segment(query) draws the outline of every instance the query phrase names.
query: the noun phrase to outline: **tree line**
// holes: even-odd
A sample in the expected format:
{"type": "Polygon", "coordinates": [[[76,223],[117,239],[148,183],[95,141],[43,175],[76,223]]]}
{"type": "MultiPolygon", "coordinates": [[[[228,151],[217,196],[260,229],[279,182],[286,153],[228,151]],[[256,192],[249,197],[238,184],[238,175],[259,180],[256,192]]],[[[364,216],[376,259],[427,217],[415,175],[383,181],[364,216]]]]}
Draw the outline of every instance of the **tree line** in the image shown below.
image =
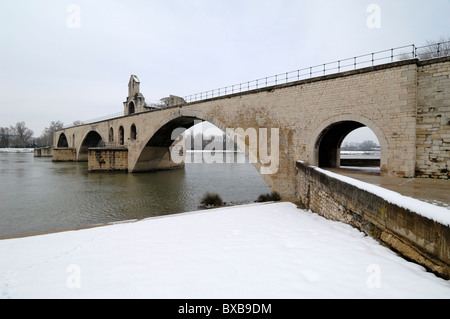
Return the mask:
{"type": "Polygon", "coordinates": [[[31,148],[52,146],[54,143],[54,132],[63,128],[64,124],[60,121],[52,121],[48,127],[46,127],[40,137],[33,137],[34,132],[26,126],[25,122],[22,121],[8,127],[0,127],[0,148],[31,148]]]}
{"type": "Polygon", "coordinates": [[[359,143],[351,142],[353,143],[344,143],[341,147],[341,151],[376,151],[380,150],[380,146],[378,144],[371,140],[366,140],[365,142],[359,143]]]}

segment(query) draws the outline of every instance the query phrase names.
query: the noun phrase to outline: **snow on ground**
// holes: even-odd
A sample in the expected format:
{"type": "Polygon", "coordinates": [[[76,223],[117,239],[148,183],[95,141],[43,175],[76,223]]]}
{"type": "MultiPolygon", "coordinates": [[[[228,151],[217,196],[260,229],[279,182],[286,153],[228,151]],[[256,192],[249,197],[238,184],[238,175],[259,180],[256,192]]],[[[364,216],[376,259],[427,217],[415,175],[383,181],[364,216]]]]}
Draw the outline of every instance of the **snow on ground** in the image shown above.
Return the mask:
{"type": "Polygon", "coordinates": [[[338,174],[322,169],[314,167],[314,169],[324,174],[344,182],[355,186],[361,189],[378,196],[390,203],[409,210],[422,216],[447,226],[450,226],[450,216],[448,208],[444,207],[440,207],[414,198],[402,195],[398,193],[376,185],[360,181],[356,179],[338,174]]]}
{"type": "Polygon", "coordinates": [[[0,298],[239,298],[274,298],[450,298],[450,283],[428,273],[420,266],[406,261],[355,229],[345,224],[330,221],[310,212],[299,210],[292,202],[248,205],[174,215],[90,229],[0,241],[0,298]]]}

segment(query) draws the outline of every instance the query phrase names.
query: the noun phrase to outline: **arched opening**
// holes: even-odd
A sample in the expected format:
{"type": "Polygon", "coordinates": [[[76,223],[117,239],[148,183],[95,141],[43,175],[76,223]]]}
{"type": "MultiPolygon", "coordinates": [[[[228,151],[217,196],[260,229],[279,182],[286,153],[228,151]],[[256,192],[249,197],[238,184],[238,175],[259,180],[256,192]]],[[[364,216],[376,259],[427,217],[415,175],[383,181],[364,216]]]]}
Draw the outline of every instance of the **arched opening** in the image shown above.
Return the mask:
{"type": "Polygon", "coordinates": [[[97,132],[93,131],[90,131],[86,136],[81,145],[78,157],[78,161],[87,161],[88,159],[88,152],[89,148],[97,147],[101,144],[102,140],[102,137],[97,132]]]}
{"type": "Polygon", "coordinates": [[[380,174],[381,158],[381,149],[379,141],[377,137],[371,129],[367,127],[363,127],[353,131],[347,135],[341,145],[340,164],[341,168],[357,171],[363,171],[367,173],[373,173],[380,174]]]}
{"type": "Polygon", "coordinates": [[[137,132],[136,125],[134,124],[132,124],[130,131],[130,139],[132,140],[136,140],[137,138],[137,132]]]}
{"type": "Polygon", "coordinates": [[[63,132],[59,137],[57,145],[58,148],[62,148],[69,147],[67,138],[65,134],[63,132]]]}
{"type": "Polygon", "coordinates": [[[184,133],[184,131],[199,122],[199,119],[195,117],[177,117],[177,118],[170,120],[165,124],[162,125],[151,137],[138,158],[133,170],[135,172],[140,172],[173,169],[184,167],[184,163],[172,159],[172,146],[177,138],[184,133]]]}
{"type": "Polygon", "coordinates": [[[114,129],[111,127],[109,130],[109,141],[110,143],[114,142],[114,129]]]}
{"type": "Polygon", "coordinates": [[[318,156],[318,165],[322,168],[343,168],[368,171],[366,168],[377,168],[370,171],[378,173],[381,163],[381,154],[380,143],[374,132],[362,123],[355,121],[341,121],[332,124],[325,128],[319,136],[316,143],[316,148],[318,156]]]}
{"type": "MultiPolygon", "coordinates": [[[[225,202],[232,201],[241,202],[257,200],[259,195],[271,192],[269,185],[273,185],[270,175],[262,175],[257,164],[251,162],[244,152],[236,151],[234,143],[227,136],[228,131],[226,126],[209,117],[207,122],[192,112],[174,116],[162,122],[160,127],[150,134],[147,143],[141,152],[135,163],[131,163],[131,172],[143,172],[171,170],[184,167],[184,174],[190,178],[194,175],[197,182],[193,186],[191,196],[198,196],[199,198],[207,192],[215,192],[224,197],[225,202]]],[[[244,138],[249,141],[249,135],[244,138]]]]}
{"type": "Polygon", "coordinates": [[[124,145],[124,130],[122,126],[120,126],[119,129],[119,143],[120,145],[124,145]]]}
{"type": "Polygon", "coordinates": [[[135,106],[134,102],[130,102],[128,106],[128,114],[134,114],[135,112],[135,106]]]}

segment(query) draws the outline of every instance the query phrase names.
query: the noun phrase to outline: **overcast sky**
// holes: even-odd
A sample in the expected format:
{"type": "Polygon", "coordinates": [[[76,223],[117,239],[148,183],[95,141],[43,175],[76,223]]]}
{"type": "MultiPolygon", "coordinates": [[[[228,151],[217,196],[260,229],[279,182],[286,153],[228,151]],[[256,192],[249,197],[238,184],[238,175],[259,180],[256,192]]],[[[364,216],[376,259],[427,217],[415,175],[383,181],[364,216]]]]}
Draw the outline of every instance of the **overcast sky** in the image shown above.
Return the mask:
{"type": "Polygon", "coordinates": [[[122,111],[128,91],[127,84],[131,74],[136,74],[141,81],[141,91],[148,100],[158,100],[171,94],[184,96],[229,85],[367,53],[412,44],[420,45],[427,41],[450,35],[450,0],[385,0],[381,1],[343,0],[317,0],[311,1],[289,0],[98,0],[16,0],[12,1],[0,0],[0,127],[9,126],[24,120],[37,136],[53,121],[59,120],[69,125],[76,120],[86,120],[122,111]],[[378,25],[368,25],[367,21],[375,12],[368,9],[372,3],[380,9],[378,25]]]}

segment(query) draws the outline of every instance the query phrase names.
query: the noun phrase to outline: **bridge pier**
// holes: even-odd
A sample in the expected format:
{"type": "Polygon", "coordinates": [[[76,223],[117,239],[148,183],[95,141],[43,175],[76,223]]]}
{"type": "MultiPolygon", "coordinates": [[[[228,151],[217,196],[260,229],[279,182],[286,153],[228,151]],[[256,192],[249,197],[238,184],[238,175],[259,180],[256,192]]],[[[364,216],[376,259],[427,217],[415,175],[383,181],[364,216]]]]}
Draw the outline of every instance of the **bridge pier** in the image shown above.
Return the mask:
{"type": "Polygon", "coordinates": [[[162,147],[146,146],[136,161],[135,167],[130,167],[129,172],[147,172],[152,171],[167,170],[180,169],[185,167],[184,161],[180,161],[178,157],[175,160],[171,155],[175,153],[181,157],[183,156],[183,150],[181,149],[174,151],[173,147],[162,147]]]}
{"type": "Polygon", "coordinates": [[[90,148],[88,151],[88,171],[128,171],[128,149],[123,147],[116,148],[90,148]]]}
{"type": "Polygon", "coordinates": [[[76,148],[64,147],[62,148],[54,148],[52,158],[53,156],[53,162],[75,162],[77,161],[76,154],[76,148]]]}
{"type": "Polygon", "coordinates": [[[53,148],[51,147],[47,147],[43,148],[38,148],[34,149],[34,157],[52,157],[53,155],[53,148]]]}

